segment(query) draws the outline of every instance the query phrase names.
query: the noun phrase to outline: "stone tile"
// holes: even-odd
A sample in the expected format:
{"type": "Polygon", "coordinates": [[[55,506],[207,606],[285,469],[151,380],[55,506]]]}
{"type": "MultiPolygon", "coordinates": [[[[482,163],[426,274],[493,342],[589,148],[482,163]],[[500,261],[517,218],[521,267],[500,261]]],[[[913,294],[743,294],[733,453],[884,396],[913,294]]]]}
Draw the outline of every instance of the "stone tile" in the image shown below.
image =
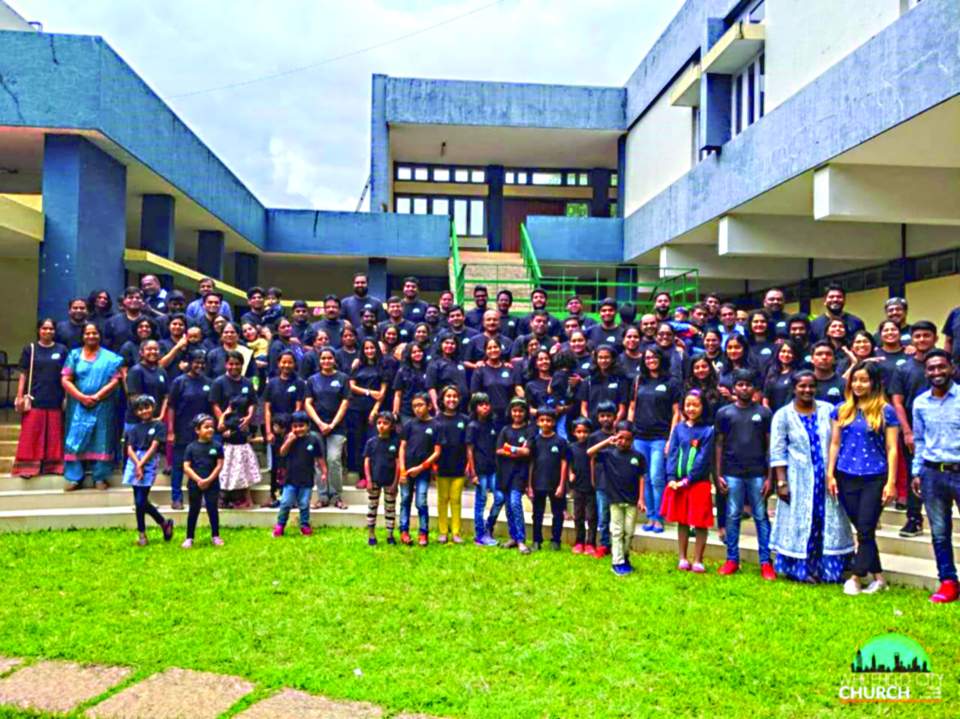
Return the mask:
{"type": "Polygon", "coordinates": [[[295,690],[287,689],[253,705],[238,715],[236,719],[379,719],[382,715],[382,708],[363,702],[337,701],[295,690]]]}
{"type": "Polygon", "coordinates": [[[12,658],[0,656],[0,675],[5,674],[14,668],[22,664],[22,660],[17,658],[12,658]]]}
{"type": "Polygon", "coordinates": [[[125,689],[89,710],[87,716],[109,719],[160,719],[215,719],[253,689],[253,684],[237,677],[172,668],[125,689]]]}
{"type": "Polygon", "coordinates": [[[130,668],[93,665],[82,665],[70,662],[54,661],[42,661],[17,671],[0,681],[0,704],[10,705],[42,711],[64,713],[110,689],[131,674],[130,668]]]}

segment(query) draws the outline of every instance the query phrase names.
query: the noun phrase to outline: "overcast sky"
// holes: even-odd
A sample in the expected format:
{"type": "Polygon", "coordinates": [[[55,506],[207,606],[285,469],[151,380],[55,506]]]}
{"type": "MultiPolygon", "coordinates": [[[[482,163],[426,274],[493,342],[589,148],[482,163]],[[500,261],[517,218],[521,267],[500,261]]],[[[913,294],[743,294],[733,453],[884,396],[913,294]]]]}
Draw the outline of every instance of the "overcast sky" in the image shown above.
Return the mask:
{"type": "Polygon", "coordinates": [[[374,73],[417,77],[622,86],[683,0],[270,0],[83,0],[5,0],[28,20],[41,22],[46,32],[101,35],[267,206],[354,210],[369,172],[370,77],[374,73]],[[383,43],[478,9],[483,9],[421,34],[304,71],[228,89],[188,94],[298,68],[383,43]]]}

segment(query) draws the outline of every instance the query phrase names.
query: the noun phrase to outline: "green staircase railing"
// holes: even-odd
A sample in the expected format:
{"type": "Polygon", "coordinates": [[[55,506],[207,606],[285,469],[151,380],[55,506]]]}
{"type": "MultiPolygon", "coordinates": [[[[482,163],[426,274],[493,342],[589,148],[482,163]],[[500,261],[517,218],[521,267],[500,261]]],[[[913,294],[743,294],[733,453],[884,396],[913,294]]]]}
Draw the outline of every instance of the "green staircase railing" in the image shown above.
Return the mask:
{"type": "Polygon", "coordinates": [[[465,266],[461,263],[458,235],[457,237],[455,223],[451,220],[450,227],[450,252],[452,263],[453,276],[452,279],[452,289],[454,293],[456,304],[463,306],[466,280],[465,273],[465,266]]]}
{"type": "Polygon", "coordinates": [[[533,287],[537,287],[541,286],[543,276],[527,230],[524,223],[520,224],[520,251],[527,274],[528,278],[531,282],[533,287]]]}

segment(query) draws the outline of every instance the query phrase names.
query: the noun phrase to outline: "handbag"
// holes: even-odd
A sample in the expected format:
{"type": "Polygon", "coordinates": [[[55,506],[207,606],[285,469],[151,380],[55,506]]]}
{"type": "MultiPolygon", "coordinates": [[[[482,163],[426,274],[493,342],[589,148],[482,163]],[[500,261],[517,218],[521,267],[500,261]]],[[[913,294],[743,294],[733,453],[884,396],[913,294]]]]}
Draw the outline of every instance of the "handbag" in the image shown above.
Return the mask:
{"type": "Polygon", "coordinates": [[[26,393],[23,395],[20,406],[20,411],[23,413],[31,412],[33,399],[32,392],[32,383],[35,355],[35,343],[30,344],[31,349],[30,364],[28,378],[28,384],[26,393]]]}

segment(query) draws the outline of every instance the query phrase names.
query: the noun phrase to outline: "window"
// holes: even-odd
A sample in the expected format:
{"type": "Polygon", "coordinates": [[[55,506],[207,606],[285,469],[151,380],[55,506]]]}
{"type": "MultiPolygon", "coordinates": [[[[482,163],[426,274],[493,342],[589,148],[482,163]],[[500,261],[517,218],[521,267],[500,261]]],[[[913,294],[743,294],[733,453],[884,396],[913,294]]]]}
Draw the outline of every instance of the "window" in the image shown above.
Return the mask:
{"type": "Polygon", "coordinates": [[[456,182],[469,182],[470,178],[470,174],[468,170],[464,169],[457,169],[454,174],[454,178],[456,182]]]}
{"type": "Polygon", "coordinates": [[[425,167],[417,167],[414,171],[414,179],[418,181],[427,181],[429,178],[429,169],[425,167]]]}
{"type": "Polygon", "coordinates": [[[432,214],[437,215],[446,214],[441,209],[449,211],[452,202],[452,217],[457,235],[475,237],[485,235],[485,200],[459,198],[447,199],[433,198],[432,205],[432,214]]]}
{"type": "Polygon", "coordinates": [[[449,215],[449,200],[445,198],[433,198],[431,212],[434,215],[449,215]]]}
{"type": "Polygon", "coordinates": [[[731,135],[735,136],[764,116],[764,101],[765,97],[764,84],[765,71],[764,54],[760,53],[739,72],[733,78],[731,93],[731,135]]]}
{"type": "Polygon", "coordinates": [[[397,197],[395,203],[395,211],[400,214],[410,214],[411,210],[411,198],[407,197],[397,197]]]}
{"type": "Polygon", "coordinates": [[[481,184],[485,182],[485,171],[481,170],[472,170],[470,174],[470,183],[479,183],[481,184]]]}
{"type": "Polygon", "coordinates": [[[590,182],[588,173],[579,173],[579,186],[589,186],[590,182]]]}
{"type": "Polygon", "coordinates": [[[618,185],[618,174],[617,172],[613,172],[610,176],[610,186],[613,187],[617,187],[618,185]]]}
{"type": "Polygon", "coordinates": [[[568,217],[589,217],[590,213],[590,207],[588,202],[567,202],[565,208],[565,215],[568,217]]]}
{"type": "Polygon", "coordinates": [[[459,199],[454,200],[454,221],[457,234],[463,236],[468,235],[468,219],[469,205],[467,200],[459,199]]]}
{"type": "Polygon", "coordinates": [[[517,184],[526,184],[527,182],[527,173],[523,172],[521,172],[517,174],[517,184]]]}
{"type": "Polygon", "coordinates": [[[484,215],[485,203],[483,200],[470,200],[469,234],[472,236],[480,236],[484,235],[485,219],[484,215]]]}
{"type": "Polygon", "coordinates": [[[618,202],[609,202],[609,216],[613,218],[618,217],[618,202]]]}
{"type": "Polygon", "coordinates": [[[413,214],[420,215],[424,215],[428,213],[428,199],[424,197],[417,197],[413,199],[413,214]]]}
{"type": "Polygon", "coordinates": [[[433,180],[436,182],[449,182],[450,178],[450,170],[447,168],[435,168],[433,172],[433,180]]]}
{"type": "Polygon", "coordinates": [[[554,186],[563,184],[563,178],[562,173],[556,172],[534,172],[532,175],[532,184],[537,185],[545,185],[554,186]]]}
{"type": "Polygon", "coordinates": [[[577,185],[577,173],[567,173],[566,178],[566,185],[577,185]]]}
{"type": "Polygon", "coordinates": [[[699,135],[700,129],[700,107],[692,107],[691,149],[691,166],[695,166],[700,161],[700,154],[699,150],[700,144],[700,139],[699,135]]]}
{"type": "Polygon", "coordinates": [[[397,180],[412,180],[412,168],[405,166],[398,166],[397,171],[397,180]]]}
{"type": "Polygon", "coordinates": [[[511,171],[505,173],[505,184],[515,184],[515,173],[511,171]]]}

